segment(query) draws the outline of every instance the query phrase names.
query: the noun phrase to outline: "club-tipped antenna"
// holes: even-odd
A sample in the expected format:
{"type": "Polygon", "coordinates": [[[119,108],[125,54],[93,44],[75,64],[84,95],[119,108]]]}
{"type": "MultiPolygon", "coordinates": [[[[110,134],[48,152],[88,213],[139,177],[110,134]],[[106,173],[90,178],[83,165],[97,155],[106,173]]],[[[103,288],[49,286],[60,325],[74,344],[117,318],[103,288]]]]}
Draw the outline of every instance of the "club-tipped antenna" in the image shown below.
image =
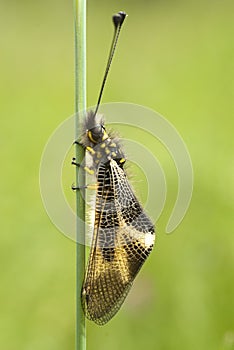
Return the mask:
{"type": "Polygon", "coordinates": [[[98,99],[96,106],[95,113],[94,111],[94,116],[96,116],[101,100],[104,88],[108,74],[111,64],[116,47],[120,31],[125,18],[128,15],[124,12],[120,11],[112,17],[115,29],[114,28],[114,33],[112,42],[108,59],[105,71],[103,80],[98,99]]]}

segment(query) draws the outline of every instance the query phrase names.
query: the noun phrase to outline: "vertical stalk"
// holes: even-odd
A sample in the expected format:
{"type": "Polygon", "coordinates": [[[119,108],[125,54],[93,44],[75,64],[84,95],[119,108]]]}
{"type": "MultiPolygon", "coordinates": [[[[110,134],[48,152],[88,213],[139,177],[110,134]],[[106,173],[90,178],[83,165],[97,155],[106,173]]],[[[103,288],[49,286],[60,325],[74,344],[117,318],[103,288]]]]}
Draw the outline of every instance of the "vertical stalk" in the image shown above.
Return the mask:
{"type": "MultiPolygon", "coordinates": [[[[74,16],[75,34],[74,38],[75,44],[75,111],[76,115],[75,122],[75,138],[77,141],[79,134],[80,118],[82,118],[81,112],[86,110],[86,0],[73,0],[74,4],[74,16]]],[[[78,190],[76,193],[76,205],[77,211],[76,234],[77,239],[76,244],[76,350],[86,350],[86,339],[85,318],[81,304],[81,289],[84,276],[85,266],[85,244],[80,244],[80,238],[83,237],[85,242],[85,204],[83,190],[78,190]]],[[[76,159],[78,163],[81,163],[84,157],[84,152],[83,148],[76,144],[76,159]]],[[[85,185],[85,174],[80,174],[79,179],[79,186],[85,185]]],[[[78,167],[76,167],[76,183],[78,183],[78,167]]]]}

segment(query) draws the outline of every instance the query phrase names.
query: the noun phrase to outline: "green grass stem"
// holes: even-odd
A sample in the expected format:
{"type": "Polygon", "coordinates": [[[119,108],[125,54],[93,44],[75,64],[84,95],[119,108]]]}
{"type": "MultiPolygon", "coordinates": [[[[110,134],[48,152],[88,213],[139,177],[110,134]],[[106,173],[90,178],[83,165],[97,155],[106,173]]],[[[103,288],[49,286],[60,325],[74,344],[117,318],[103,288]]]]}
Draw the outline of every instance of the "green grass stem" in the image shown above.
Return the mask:
{"type": "MultiPolygon", "coordinates": [[[[74,42],[75,40],[75,110],[76,114],[75,123],[75,138],[78,139],[79,134],[80,118],[82,118],[82,114],[81,112],[86,110],[86,0],[74,0],[74,13],[75,35],[74,42]]],[[[78,237],[85,237],[85,206],[84,193],[81,191],[77,191],[76,194],[77,221],[76,226],[77,237],[76,250],[76,323],[76,350],[86,350],[86,340],[85,317],[82,309],[80,296],[82,284],[84,276],[85,266],[85,245],[79,242],[78,237]]],[[[83,148],[76,144],[76,158],[78,163],[82,162],[84,156],[84,152],[83,148]]],[[[81,186],[85,184],[85,175],[79,174],[79,185],[81,186]]],[[[77,166],[76,177],[76,183],[78,183],[78,174],[79,170],[77,166]]]]}

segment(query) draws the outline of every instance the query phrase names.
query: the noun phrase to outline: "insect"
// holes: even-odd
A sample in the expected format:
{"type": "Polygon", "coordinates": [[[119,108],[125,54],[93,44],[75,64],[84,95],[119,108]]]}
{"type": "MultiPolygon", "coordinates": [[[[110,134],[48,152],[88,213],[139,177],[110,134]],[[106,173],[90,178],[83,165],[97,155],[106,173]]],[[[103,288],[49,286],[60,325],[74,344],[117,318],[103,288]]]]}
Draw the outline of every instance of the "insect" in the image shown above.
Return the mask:
{"type": "MultiPolygon", "coordinates": [[[[94,229],[89,258],[81,293],[81,301],[86,317],[98,324],[102,325],[109,321],[118,311],[125,299],[137,274],[152,250],[155,238],[154,226],[137,199],[128,181],[124,167],[126,159],[118,138],[113,137],[105,128],[104,121],[97,113],[105,83],[122,24],[126,15],[123,11],[113,16],[115,31],[111,49],[96,109],[88,112],[83,126],[84,132],[80,142],[91,156],[92,164],[85,170],[96,175],[96,195],[94,229]]],[[[73,164],[80,166],[74,159],[73,164]]]]}

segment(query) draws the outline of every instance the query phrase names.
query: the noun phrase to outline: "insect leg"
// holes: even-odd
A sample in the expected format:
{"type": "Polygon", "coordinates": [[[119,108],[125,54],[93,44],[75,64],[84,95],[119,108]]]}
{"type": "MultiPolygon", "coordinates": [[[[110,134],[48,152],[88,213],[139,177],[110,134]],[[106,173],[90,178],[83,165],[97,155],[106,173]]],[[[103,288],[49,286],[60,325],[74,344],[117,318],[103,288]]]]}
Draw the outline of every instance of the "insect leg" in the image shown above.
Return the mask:
{"type": "Polygon", "coordinates": [[[92,184],[81,186],[75,186],[74,183],[71,187],[73,191],[79,190],[82,189],[87,189],[96,190],[97,188],[97,184],[92,184]]]}
{"type": "Polygon", "coordinates": [[[91,167],[84,166],[81,164],[76,162],[76,158],[72,158],[72,160],[71,164],[81,168],[91,175],[95,174],[94,173],[94,169],[91,167]]]}
{"type": "Polygon", "coordinates": [[[84,149],[85,147],[82,143],[77,140],[76,139],[73,143],[73,146],[75,144],[83,147],[84,149]]]}
{"type": "Polygon", "coordinates": [[[76,186],[73,184],[72,183],[71,189],[74,191],[82,189],[87,189],[88,187],[88,185],[80,186],[76,186]]]}
{"type": "Polygon", "coordinates": [[[77,145],[81,146],[91,154],[94,155],[96,153],[94,149],[93,148],[89,146],[85,146],[80,142],[77,140],[76,139],[73,143],[73,144],[77,144],[77,145]]]}

